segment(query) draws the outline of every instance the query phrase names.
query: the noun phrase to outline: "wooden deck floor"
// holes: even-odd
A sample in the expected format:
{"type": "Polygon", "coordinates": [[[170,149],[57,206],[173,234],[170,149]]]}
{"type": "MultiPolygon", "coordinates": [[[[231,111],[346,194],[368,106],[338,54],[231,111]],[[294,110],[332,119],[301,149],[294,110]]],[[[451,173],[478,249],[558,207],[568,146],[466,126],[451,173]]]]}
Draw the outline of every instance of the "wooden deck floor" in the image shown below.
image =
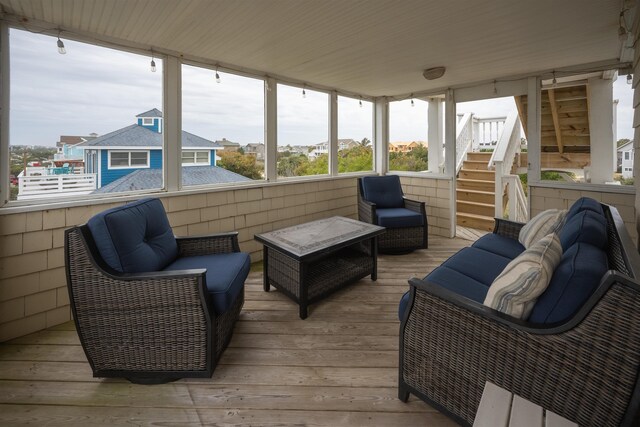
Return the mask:
{"type": "Polygon", "coordinates": [[[251,273],[246,285],[246,301],[232,341],[211,379],[191,379],[153,386],[135,385],[120,379],[93,379],[72,322],[0,345],[0,425],[172,425],[211,425],[444,426],[454,425],[449,419],[413,396],[407,404],[397,400],[398,331],[397,307],[400,297],[408,288],[407,279],[412,276],[424,276],[451,254],[470,243],[466,240],[430,237],[430,249],[403,256],[380,256],[379,261],[379,280],[374,283],[367,278],[310,307],[309,317],[304,321],[299,319],[297,306],[276,291],[262,292],[262,273],[251,273]]]}

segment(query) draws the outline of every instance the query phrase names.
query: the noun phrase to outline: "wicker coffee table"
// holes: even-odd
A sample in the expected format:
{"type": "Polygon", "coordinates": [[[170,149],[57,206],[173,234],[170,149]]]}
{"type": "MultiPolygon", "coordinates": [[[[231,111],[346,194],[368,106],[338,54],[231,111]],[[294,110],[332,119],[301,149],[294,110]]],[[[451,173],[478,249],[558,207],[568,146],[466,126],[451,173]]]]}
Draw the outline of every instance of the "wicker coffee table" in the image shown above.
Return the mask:
{"type": "Polygon", "coordinates": [[[272,285],[299,304],[299,317],[305,319],[308,314],[308,305],[349,284],[369,275],[374,282],[377,278],[377,236],[383,233],[386,228],[343,217],[332,217],[253,236],[256,240],[264,245],[264,290],[268,292],[272,285]]]}

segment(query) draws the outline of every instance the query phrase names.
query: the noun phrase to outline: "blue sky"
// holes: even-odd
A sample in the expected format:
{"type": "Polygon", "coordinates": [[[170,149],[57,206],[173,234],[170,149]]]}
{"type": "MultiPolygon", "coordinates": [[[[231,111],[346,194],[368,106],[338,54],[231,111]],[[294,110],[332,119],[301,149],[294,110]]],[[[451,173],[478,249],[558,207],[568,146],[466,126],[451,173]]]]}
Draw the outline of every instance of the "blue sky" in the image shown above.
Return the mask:
{"type": "MultiPolygon", "coordinates": [[[[101,135],[135,123],[135,115],[153,108],[162,109],[162,60],[156,58],[157,72],[150,72],[150,57],[64,40],[67,55],[57,53],[56,38],[13,29],[10,33],[11,45],[11,144],[54,145],[61,135],[87,135],[93,132],[101,135]]],[[[236,76],[219,71],[221,82],[216,83],[214,70],[185,65],[183,69],[183,129],[211,140],[226,138],[241,143],[264,142],[264,112],[263,85],[261,80],[236,76]]],[[[304,99],[301,88],[278,85],[278,144],[307,145],[328,140],[328,111],[326,94],[307,89],[304,99]]],[[[390,140],[427,140],[426,102],[415,100],[413,108],[408,100],[393,103],[390,116],[390,140]]],[[[361,108],[357,99],[339,97],[339,138],[371,139],[372,105],[366,101],[361,108]]],[[[614,97],[620,100],[618,107],[618,138],[632,138],[632,91],[623,76],[614,83],[614,97]]],[[[459,113],[470,111],[481,117],[505,115],[515,108],[512,97],[495,100],[463,103],[457,106],[459,113]]]]}

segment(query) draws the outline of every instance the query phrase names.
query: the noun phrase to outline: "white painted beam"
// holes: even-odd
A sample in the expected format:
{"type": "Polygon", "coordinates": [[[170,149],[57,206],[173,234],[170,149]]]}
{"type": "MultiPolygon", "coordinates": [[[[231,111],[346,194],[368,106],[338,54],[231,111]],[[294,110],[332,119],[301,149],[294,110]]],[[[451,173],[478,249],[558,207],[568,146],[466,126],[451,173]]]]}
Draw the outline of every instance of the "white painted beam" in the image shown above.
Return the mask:
{"type": "Polygon", "coordinates": [[[9,122],[10,116],[9,112],[10,102],[10,63],[9,40],[9,27],[4,21],[0,25],[0,123],[0,206],[5,205],[10,199],[9,176],[9,165],[10,161],[9,144],[10,135],[9,122]]]}
{"type": "Polygon", "coordinates": [[[270,77],[265,80],[264,98],[265,102],[264,112],[265,116],[264,141],[265,139],[265,178],[268,182],[277,180],[277,84],[275,79],[270,77]]]}
{"type": "Polygon", "coordinates": [[[164,89],[163,96],[163,134],[165,146],[163,150],[163,167],[164,187],[169,191],[176,191],[182,188],[181,145],[182,124],[181,117],[182,108],[181,69],[182,63],[177,57],[169,56],[164,59],[163,74],[164,89]]]}
{"type": "Polygon", "coordinates": [[[329,95],[329,145],[328,149],[329,161],[328,165],[329,167],[329,174],[332,176],[338,176],[338,112],[337,91],[332,91],[329,95]]]}
{"type": "Polygon", "coordinates": [[[374,106],[374,116],[375,120],[374,129],[373,142],[375,157],[375,170],[378,174],[385,175],[388,171],[388,140],[389,136],[388,127],[388,100],[383,97],[376,99],[374,106]]]}
{"type": "Polygon", "coordinates": [[[593,184],[602,184],[612,180],[614,163],[616,159],[613,127],[615,126],[612,104],[613,94],[613,81],[608,79],[607,80],[595,77],[588,79],[589,88],[588,93],[590,139],[591,143],[591,155],[590,182],[593,184]]]}

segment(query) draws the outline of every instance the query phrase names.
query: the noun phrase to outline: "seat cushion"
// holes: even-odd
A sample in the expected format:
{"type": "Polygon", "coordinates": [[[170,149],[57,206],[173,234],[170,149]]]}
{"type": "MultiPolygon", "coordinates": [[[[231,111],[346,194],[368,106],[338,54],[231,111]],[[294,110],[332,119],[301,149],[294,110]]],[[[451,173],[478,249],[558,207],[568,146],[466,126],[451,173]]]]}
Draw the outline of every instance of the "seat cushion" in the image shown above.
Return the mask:
{"type": "Polygon", "coordinates": [[[567,210],[549,209],[540,213],[530,220],[521,228],[518,240],[526,249],[530,247],[544,237],[551,233],[557,232],[561,227],[567,213],[567,210]]]}
{"type": "Polygon", "coordinates": [[[370,202],[375,203],[377,208],[400,208],[404,206],[402,190],[399,177],[395,175],[389,175],[385,176],[379,176],[363,177],[361,181],[363,194],[364,199],[370,202]]]}
{"type": "Polygon", "coordinates": [[[466,276],[487,286],[489,286],[494,280],[504,269],[511,260],[511,259],[478,248],[470,247],[462,249],[445,261],[442,265],[443,266],[456,271],[466,276]]]}
{"type": "Polygon", "coordinates": [[[250,266],[250,258],[247,253],[239,252],[221,254],[184,257],[179,258],[165,268],[165,271],[206,268],[206,283],[207,289],[211,297],[214,310],[218,314],[224,313],[230,309],[243,287],[249,272],[250,266]]]}
{"type": "Polygon", "coordinates": [[[91,218],[87,224],[102,258],[111,267],[119,272],[130,273],[160,271],[176,259],[178,253],[177,244],[163,206],[159,199],[143,199],[138,201],[107,210],[91,218]]]}
{"type": "Polygon", "coordinates": [[[520,319],[528,319],[538,297],[544,292],[548,285],[555,269],[562,257],[562,249],[559,238],[555,233],[551,233],[540,240],[509,263],[504,270],[494,281],[491,285],[484,301],[485,305],[501,312],[520,319]]]}
{"type": "Polygon", "coordinates": [[[398,311],[398,316],[400,321],[404,320],[403,319],[404,314],[409,304],[410,296],[410,291],[407,291],[402,297],[399,304],[398,311]]]}
{"type": "Polygon", "coordinates": [[[376,209],[376,214],[378,222],[378,225],[388,228],[393,228],[416,227],[424,226],[424,218],[422,214],[405,208],[387,208],[383,209],[376,209]]]}
{"type": "Polygon", "coordinates": [[[440,266],[431,272],[424,280],[432,282],[460,295],[480,303],[483,301],[488,291],[489,286],[474,279],[460,272],[444,266],[440,266]]]}
{"type": "Polygon", "coordinates": [[[513,260],[525,250],[524,246],[517,240],[494,233],[490,233],[483,236],[474,243],[472,247],[484,250],[513,260]]]}
{"type": "Polygon", "coordinates": [[[591,210],[584,210],[575,214],[561,229],[559,235],[562,246],[565,251],[577,242],[589,243],[603,250],[607,247],[608,242],[607,225],[605,217],[591,210]]]}
{"type": "Polygon", "coordinates": [[[604,212],[601,204],[597,201],[591,198],[585,197],[581,197],[571,206],[567,214],[566,222],[575,215],[580,212],[585,210],[589,210],[594,212],[600,215],[604,216],[604,212]]]}
{"type": "Polygon", "coordinates": [[[587,300],[595,291],[608,268],[607,254],[603,250],[587,243],[575,243],[563,255],[560,263],[557,267],[545,292],[539,297],[528,320],[535,323],[551,323],[564,321],[570,318],[587,300]]]}

